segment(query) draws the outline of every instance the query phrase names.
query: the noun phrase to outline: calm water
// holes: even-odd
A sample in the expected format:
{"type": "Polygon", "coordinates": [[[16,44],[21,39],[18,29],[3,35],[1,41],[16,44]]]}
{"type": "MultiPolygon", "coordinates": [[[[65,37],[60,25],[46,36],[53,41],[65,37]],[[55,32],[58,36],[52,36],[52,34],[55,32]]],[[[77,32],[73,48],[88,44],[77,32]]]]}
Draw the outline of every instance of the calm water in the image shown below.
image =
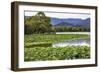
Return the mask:
{"type": "Polygon", "coordinates": [[[63,42],[53,43],[52,46],[55,47],[59,47],[72,46],[72,45],[77,46],[90,46],[90,39],[89,38],[87,39],[80,39],[67,41],[63,42]]]}
{"type": "Polygon", "coordinates": [[[56,34],[83,34],[90,35],[90,32],[56,32],[56,34]]]}

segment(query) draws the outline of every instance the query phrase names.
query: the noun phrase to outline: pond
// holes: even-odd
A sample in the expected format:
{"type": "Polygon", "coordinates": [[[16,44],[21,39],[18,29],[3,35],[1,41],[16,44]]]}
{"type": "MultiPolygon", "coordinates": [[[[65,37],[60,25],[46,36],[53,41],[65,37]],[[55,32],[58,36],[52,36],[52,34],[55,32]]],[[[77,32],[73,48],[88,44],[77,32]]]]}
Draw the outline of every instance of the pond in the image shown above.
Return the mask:
{"type": "Polygon", "coordinates": [[[54,47],[59,47],[72,46],[90,46],[90,39],[89,38],[87,39],[79,39],[67,41],[54,43],[51,45],[54,47]]]}

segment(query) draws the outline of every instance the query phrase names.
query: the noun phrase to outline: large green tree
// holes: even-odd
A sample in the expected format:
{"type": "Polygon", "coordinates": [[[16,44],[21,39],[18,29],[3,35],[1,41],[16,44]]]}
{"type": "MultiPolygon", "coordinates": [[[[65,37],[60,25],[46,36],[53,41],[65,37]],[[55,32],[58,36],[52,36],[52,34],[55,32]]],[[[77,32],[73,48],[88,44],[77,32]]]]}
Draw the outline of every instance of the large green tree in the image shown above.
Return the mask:
{"type": "Polygon", "coordinates": [[[30,18],[25,19],[25,32],[26,34],[37,33],[37,34],[44,33],[50,33],[52,30],[52,25],[50,23],[50,17],[48,17],[43,13],[45,12],[39,12],[34,16],[33,16],[30,18]]]}

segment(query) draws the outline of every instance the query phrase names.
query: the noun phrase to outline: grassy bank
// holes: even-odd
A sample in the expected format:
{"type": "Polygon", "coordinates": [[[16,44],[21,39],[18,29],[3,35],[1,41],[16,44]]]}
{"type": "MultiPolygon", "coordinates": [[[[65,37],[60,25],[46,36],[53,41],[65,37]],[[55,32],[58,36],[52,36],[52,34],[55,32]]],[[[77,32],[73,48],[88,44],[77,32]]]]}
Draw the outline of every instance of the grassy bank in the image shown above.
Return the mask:
{"type": "Polygon", "coordinates": [[[90,35],[80,34],[34,34],[30,35],[25,35],[25,42],[24,40],[25,44],[27,43],[40,42],[38,43],[42,42],[46,42],[50,43],[61,42],[63,41],[76,39],[83,38],[88,38],[89,36],[90,35]]]}
{"type": "Polygon", "coordinates": [[[68,46],[66,47],[60,47],[56,48],[52,47],[45,47],[47,48],[43,47],[39,47],[29,48],[25,48],[24,53],[24,60],[27,61],[38,61],[53,60],[63,60],[68,59],[66,60],[73,59],[86,59],[90,58],[90,47],[84,46],[68,46]]]}
{"type": "Polygon", "coordinates": [[[37,47],[51,47],[52,45],[52,43],[41,42],[43,43],[39,42],[41,43],[27,43],[23,46],[26,48],[30,48],[37,47]]]}

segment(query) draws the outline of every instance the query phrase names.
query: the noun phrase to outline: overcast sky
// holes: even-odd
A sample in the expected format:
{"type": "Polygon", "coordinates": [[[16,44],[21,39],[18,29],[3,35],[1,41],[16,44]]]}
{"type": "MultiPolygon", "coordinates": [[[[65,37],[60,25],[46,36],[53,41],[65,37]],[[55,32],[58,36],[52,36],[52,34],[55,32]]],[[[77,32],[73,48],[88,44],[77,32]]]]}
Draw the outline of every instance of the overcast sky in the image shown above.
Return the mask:
{"type": "MultiPolygon", "coordinates": [[[[88,13],[77,13],[65,12],[48,12],[44,11],[45,15],[49,17],[64,18],[78,18],[85,19],[90,18],[90,14],[88,13]]],[[[39,12],[37,11],[25,11],[24,15],[25,13],[25,16],[33,16],[37,14],[39,12]]]]}

